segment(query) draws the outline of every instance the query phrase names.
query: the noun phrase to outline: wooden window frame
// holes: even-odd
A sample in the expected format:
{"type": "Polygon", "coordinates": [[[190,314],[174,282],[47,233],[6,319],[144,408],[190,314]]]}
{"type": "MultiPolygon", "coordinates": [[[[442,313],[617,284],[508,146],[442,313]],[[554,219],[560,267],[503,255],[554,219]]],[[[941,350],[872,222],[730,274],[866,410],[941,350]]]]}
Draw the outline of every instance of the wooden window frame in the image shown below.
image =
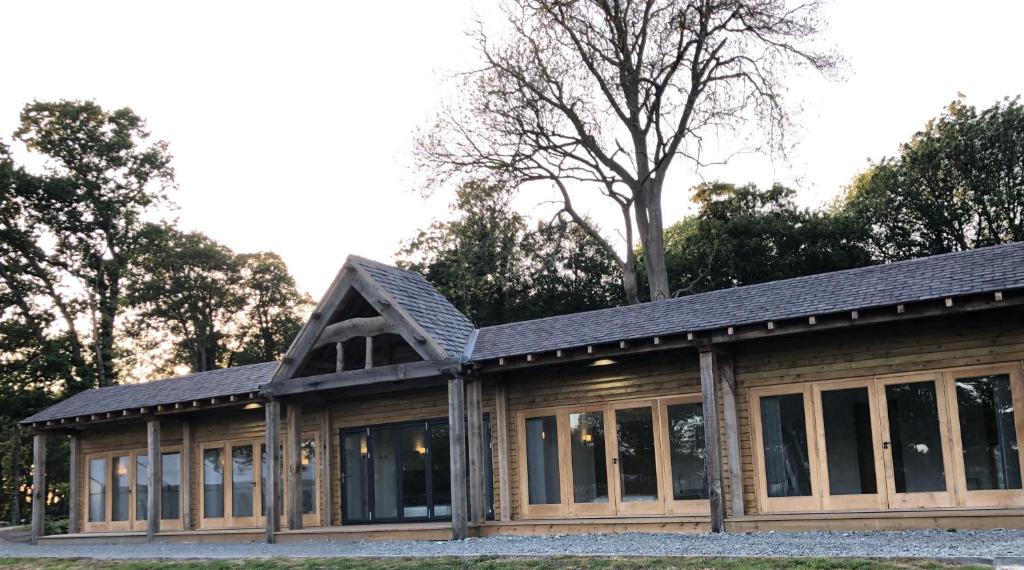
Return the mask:
{"type": "Polygon", "coordinates": [[[625,516],[678,514],[707,515],[710,503],[705,499],[675,501],[671,499],[670,459],[667,455],[668,444],[667,423],[667,406],[679,403],[703,402],[700,392],[664,396],[524,409],[516,412],[519,498],[521,518],[534,518],[606,516],[625,516]],[[618,457],[618,448],[615,412],[619,409],[646,407],[651,408],[658,499],[652,501],[624,502],[619,499],[621,486],[619,471],[613,459],[618,457]],[[602,412],[605,427],[606,465],[608,475],[609,503],[576,503],[573,495],[571,448],[569,414],[602,412]],[[525,422],[528,418],[556,417],[559,441],[559,468],[561,503],[555,504],[530,505],[529,500],[529,479],[527,462],[525,422]]]}
{"type": "MultiPolygon", "coordinates": [[[[1009,376],[1017,441],[1019,447],[1024,441],[1024,388],[1021,383],[1024,376],[1024,364],[1018,363],[1014,365],[995,365],[964,367],[945,370],[942,375],[946,384],[951,452],[955,474],[957,507],[1024,507],[1024,489],[982,490],[968,490],[966,486],[966,472],[964,464],[958,404],[956,394],[955,383],[958,378],[967,378],[1005,374],[1009,376]]],[[[1018,458],[1022,474],[1024,474],[1024,454],[1018,449],[1018,458]]]]}
{"type": "Polygon", "coordinates": [[[263,438],[241,438],[200,443],[197,463],[199,468],[198,486],[199,502],[199,527],[203,529],[258,528],[265,517],[261,515],[263,497],[262,474],[261,445],[265,442],[263,438]],[[254,483],[253,516],[234,517],[232,505],[233,470],[231,464],[231,448],[246,445],[253,445],[253,473],[254,483]],[[211,449],[221,449],[223,465],[223,508],[224,516],[216,518],[205,517],[205,467],[204,460],[205,452],[211,449]]]}
{"type": "Polygon", "coordinates": [[[956,506],[956,479],[949,428],[947,387],[942,370],[933,371],[881,376],[876,379],[878,410],[880,421],[880,435],[884,442],[889,438],[890,429],[886,396],[884,388],[888,385],[910,383],[933,382],[935,386],[937,408],[946,490],[933,492],[897,493],[895,489],[891,449],[886,449],[884,445],[882,451],[886,474],[886,483],[888,503],[888,510],[895,510],[919,508],[941,508],[956,506]]]}
{"type": "Polygon", "coordinates": [[[817,429],[814,411],[812,387],[810,383],[804,384],[789,384],[758,388],[751,388],[749,392],[750,411],[751,438],[754,455],[755,479],[756,494],[761,511],[765,513],[821,510],[818,449],[816,437],[817,429]],[[761,398],[765,397],[791,395],[803,395],[804,413],[811,492],[809,496],[787,497],[768,497],[761,415],[761,398]]]}
{"type": "Polygon", "coordinates": [[[828,511],[857,510],[884,510],[887,506],[887,497],[886,492],[888,485],[880,441],[882,436],[880,420],[879,400],[877,396],[877,384],[874,377],[861,377],[863,378],[816,382],[812,384],[815,419],[815,435],[817,440],[819,477],[821,493],[821,509],[828,511]],[[823,392],[853,389],[863,388],[867,389],[871,430],[871,440],[875,474],[876,494],[831,495],[830,490],[827,444],[825,434],[825,422],[822,397],[823,392]]]}
{"type": "MultiPolygon", "coordinates": [[[[122,449],[120,450],[88,453],[84,455],[83,464],[85,472],[81,486],[83,502],[83,532],[133,532],[146,530],[148,526],[148,519],[137,520],[137,510],[136,497],[138,492],[137,483],[137,457],[149,455],[147,449],[122,449]],[[113,457],[128,457],[129,463],[128,473],[129,481],[129,512],[127,521],[112,521],[113,474],[113,457]],[[101,459],[105,460],[104,473],[105,492],[104,503],[104,522],[89,522],[89,465],[93,459],[101,459]]],[[[183,511],[183,505],[179,503],[179,517],[175,519],[161,519],[161,530],[183,529],[183,521],[180,515],[183,511]]],[[[182,453],[182,445],[161,447],[161,453],[182,453]]],[[[179,492],[179,501],[183,501],[184,489],[179,492]]]]}
{"type": "MultiPolygon", "coordinates": [[[[660,436],[663,453],[661,455],[662,491],[665,501],[667,514],[690,515],[705,515],[710,512],[710,499],[699,499],[675,500],[672,485],[671,445],[670,436],[668,432],[668,407],[681,404],[700,404],[703,411],[703,396],[699,393],[689,395],[660,398],[658,404],[658,413],[661,425],[660,436]]],[[[707,445],[708,433],[705,428],[705,450],[707,445]]]]}
{"type": "MultiPolygon", "coordinates": [[[[300,442],[307,440],[313,440],[315,456],[317,463],[315,471],[314,490],[314,511],[310,513],[302,513],[303,526],[322,526],[321,514],[323,510],[321,506],[321,477],[323,456],[320,444],[320,431],[301,431],[300,442]]],[[[284,504],[288,504],[289,491],[289,485],[283,484],[283,491],[282,496],[284,504]]],[[[287,437],[282,443],[284,452],[283,457],[287,458],[288,446],[287,437]]],[[[259,516],[260,522],[265,521],[265,516],[259,516]]],[[[259,489],[262,496],[262,483],[259,489]]],[[[287,474],[287,468],[283,472],[287,474]]]]}

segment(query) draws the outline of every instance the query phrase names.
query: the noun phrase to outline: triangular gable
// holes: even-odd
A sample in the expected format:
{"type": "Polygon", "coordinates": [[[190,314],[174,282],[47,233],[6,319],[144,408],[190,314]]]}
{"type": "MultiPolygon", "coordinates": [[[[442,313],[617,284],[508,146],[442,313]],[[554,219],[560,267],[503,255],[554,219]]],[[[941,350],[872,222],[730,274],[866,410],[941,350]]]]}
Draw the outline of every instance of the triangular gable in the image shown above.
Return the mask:
{"type": "Polygon", "coordinates": [[[356,328],[364,324],[372,328],[377,316],[384,320],[392,333],[399,335],[424,361],[440,361],[460,358],[466,341],[473,329],[472,323],[431,287],[421,275],[354,256],[350,256],[292,344],[274,375],[272,382],[278,382],[294,378],[303,370],[328,327],[335,325],[331,332],[338,329],[339,315],[344,315],[347,303],[364,302],[375,312],[375,317],[361,319],[359,314],[349,320],[356,328]]]}

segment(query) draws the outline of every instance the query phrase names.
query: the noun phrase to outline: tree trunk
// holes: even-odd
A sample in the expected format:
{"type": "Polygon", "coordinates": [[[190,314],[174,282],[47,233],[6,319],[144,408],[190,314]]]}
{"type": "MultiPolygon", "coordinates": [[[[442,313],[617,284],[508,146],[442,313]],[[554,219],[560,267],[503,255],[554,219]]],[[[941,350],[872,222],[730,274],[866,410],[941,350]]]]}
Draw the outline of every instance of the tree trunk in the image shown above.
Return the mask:
{"type": "Polygon", "coordinates": [[[650,297],[650,301],[658,301],[670,298],[668,277],[665,258],[663,225],[660,182],[652,181],[644,185],[641,192],[636,193],[635,210],[648,281],[650,297]]]}
{"type": "Polygon", "coordinates": [[[636,264],[636,256],[633,250],[629,249],[626,254],[626,261],[622,268],[623,278],[623,287],[627,303],[632,305],[640,303],[638,292],[638,278],[636,264]]]}

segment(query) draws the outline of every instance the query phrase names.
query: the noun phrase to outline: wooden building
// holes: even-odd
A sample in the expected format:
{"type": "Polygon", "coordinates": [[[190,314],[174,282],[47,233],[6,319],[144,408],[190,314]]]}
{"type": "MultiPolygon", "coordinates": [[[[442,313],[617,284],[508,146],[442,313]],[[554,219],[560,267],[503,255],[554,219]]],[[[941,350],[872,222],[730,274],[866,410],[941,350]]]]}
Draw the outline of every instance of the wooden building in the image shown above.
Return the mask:
{"type": "Polygon", "coordinates": [[[724,290],[663,301],[477,329],[420,275],[351,256],[281,362],[225,369],[177,378],[85,391],[23,421],[35,431],[34,503],[40,504],[45,490],[44,454],[48,436],[71,438],[71,529],[69,535],[42,537],[42,509],[33,509],[33,529],[38,541],[304,539],[316,538],[457,538],[511,533],[1024,527],[1024,493],[1018,444],[1024,437],[1024,242],[929,258],[724,290]]]}

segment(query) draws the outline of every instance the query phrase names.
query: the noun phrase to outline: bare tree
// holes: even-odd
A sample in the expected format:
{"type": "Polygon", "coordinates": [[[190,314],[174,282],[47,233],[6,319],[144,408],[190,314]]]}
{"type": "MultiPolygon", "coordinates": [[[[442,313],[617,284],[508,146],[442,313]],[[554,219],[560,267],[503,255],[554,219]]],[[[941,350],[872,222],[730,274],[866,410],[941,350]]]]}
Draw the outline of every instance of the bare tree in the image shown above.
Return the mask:
{"type": "Polygon", "coordinates": [[[678,155],[701,164],[701,141],[705,133],[758,120],[776,147],[790,120],[782,99],[783,72],[789,67],[808,67],[826,72],[836,69],[837,57],[809,47],[819,28],[820,0],[792,5],[784,0],[506,0],[503,9],[507,31],[496,41],[481,23],[475,34],[484,65],[463,75],[458,97],[441,112],[437,123],[416,140],[419,163],[430,171],[434,183],[461,176],[493,175],[516,185],[537,181],[551,181],[562,196],[562,211],[600,242],[621,268],[628,301],[639,302],[635,240],[639,237],[652,301],[669,297],[663,242],[662,194],[667,173],[678,155]],[[585,188],[600,192],[621,209],[624,254],[577,209],[569,193],[585,188]]]}

